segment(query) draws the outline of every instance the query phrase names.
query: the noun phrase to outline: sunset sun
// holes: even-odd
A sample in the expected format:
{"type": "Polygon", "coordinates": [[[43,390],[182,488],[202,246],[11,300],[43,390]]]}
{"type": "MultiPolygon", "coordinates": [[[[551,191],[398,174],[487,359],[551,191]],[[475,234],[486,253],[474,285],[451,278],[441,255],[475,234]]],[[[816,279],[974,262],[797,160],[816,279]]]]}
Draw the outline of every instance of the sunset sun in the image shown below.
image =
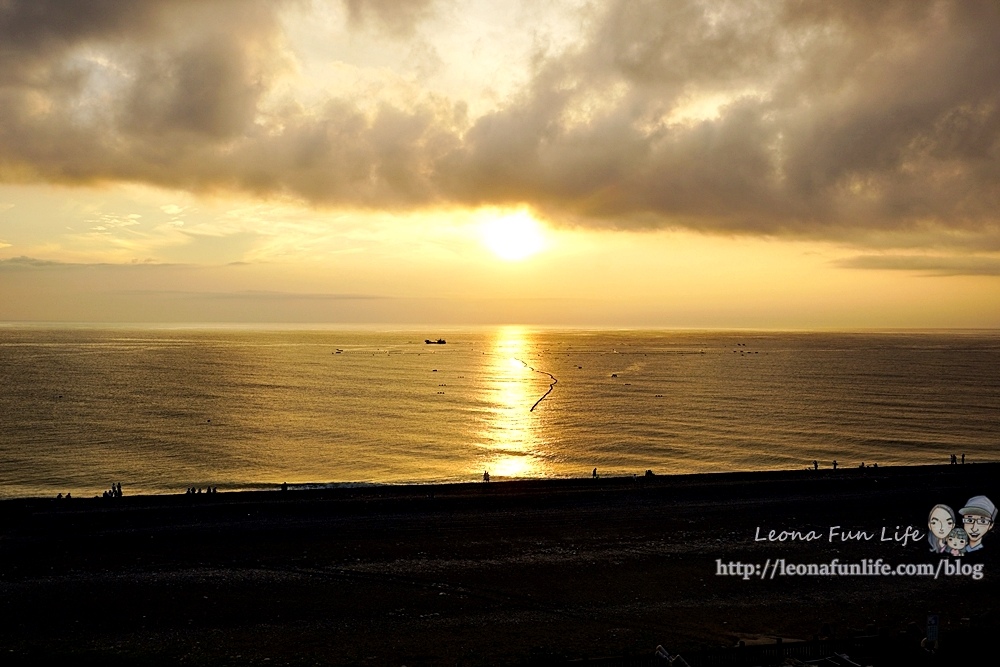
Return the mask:
{"type": "Polygon", "coordinates": [[[545,242],[542,225],[524,211],[491,219],[482,223],[482,239],[485,246],[494,253],[497,257],[506,261],[520,261],[536,254],[545,248],[545,242]]]}

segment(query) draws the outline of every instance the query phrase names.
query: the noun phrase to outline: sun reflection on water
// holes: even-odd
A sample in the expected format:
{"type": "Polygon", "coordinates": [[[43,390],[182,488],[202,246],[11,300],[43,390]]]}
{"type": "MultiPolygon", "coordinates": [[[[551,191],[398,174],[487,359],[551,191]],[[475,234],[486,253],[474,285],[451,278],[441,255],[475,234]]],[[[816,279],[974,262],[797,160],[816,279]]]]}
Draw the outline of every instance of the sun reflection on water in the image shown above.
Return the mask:
{"type": "Polygon", "coordinates": [[[484,398],[488,411],[481,437],[483,450],[482,466],[495,477],[537,477],[545,474],[546,466],[541,457],[541,443],[538,437],[538,416],[529,410],[545,389],[538,375],[525,365],[532,350],[531,334],[516,327],[506,327],[498,331],[493,344],[484,392],[484,398]]]}

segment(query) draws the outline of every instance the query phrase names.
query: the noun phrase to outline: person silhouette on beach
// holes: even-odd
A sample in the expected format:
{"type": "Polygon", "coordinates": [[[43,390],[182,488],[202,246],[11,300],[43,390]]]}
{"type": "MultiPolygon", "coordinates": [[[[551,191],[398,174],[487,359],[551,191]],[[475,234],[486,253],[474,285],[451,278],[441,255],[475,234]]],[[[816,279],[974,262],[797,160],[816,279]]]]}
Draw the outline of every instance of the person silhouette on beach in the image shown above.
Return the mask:
{"type": "Polygon", "coordinates": [[[837,460],[833,460],[832,462],[832,466],[834,470],[836,470],[838,465],[837,460]]]}
{"type": "Polygon", "coordinates": [[[815,460],[813,462],[813,468],[814,470],[818,470],[818,462],[819,461],[815,460]]]}
{"type": "Polygon", "coordinates": [[[959,510],[962,517],[964,528],[968,536],[968,545],[966,549],[966,554],[982,549],[982,539],[991,529],[995,521],[997,513],[996,505],[985,496],[980,495],[970,498],[966,506],[959,510]]]}
{"type": "Polygon", "coordinates": [[[939,504],[934,506],[929,514],[928,521],[928,541],[930,546],[930,550],[935,553],[944,553],[947,548],[946,539],[950,534],[956,525],[956,519],[954,511],[947,505],[939,504]]]}
{"type": "Polygon", "coordinates": [[[483,476],[483,482],[488,483],[490,480],[490,476],[488,472],[489,471],[484,471],[483,476]]]}
{"type": "Polygon", "coordinates": [[[592,475],[593,478],[596,479],[598,478],[598,474],[596,466],[593,470],[592,475]]]}

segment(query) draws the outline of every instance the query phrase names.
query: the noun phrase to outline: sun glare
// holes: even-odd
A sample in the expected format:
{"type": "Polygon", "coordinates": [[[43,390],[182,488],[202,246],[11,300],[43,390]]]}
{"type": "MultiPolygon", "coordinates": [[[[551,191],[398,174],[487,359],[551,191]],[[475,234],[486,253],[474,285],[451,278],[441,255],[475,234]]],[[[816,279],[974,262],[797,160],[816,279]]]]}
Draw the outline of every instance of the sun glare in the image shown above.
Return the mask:
{"type": "Polygon", "coordinates": [[[526,212],[522,211],[508,215],[494,218],[483,223],[482,228],[483,243],[498,257],[507,261],[517,261],[525,259],[539,252],[544,249],[545,243],[542,226],[526,212]]]}

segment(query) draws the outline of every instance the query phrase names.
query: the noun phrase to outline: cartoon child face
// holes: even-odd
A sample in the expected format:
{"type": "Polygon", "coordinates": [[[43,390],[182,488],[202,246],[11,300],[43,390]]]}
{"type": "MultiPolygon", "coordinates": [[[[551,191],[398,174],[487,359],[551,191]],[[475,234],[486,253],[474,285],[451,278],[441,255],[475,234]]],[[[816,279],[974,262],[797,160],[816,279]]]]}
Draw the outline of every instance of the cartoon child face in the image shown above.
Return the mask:
{"type": "Polygon", "coordinates": [[[946,539],[947,546],[951,549],[960,550],[965,548],[968,543],[968,536],[965,530],[958,528],[951,531],[951,532],[946,539]]]}
{"type": "Polygon", "coordinates": [[[937,505],[932,510],[929,516],[928,523],[928,527],[931,533],[939,539],[944,540],[951,532],[955,527],[955,518],[953,513],[947,506],[941,505],[937,505]]]}

